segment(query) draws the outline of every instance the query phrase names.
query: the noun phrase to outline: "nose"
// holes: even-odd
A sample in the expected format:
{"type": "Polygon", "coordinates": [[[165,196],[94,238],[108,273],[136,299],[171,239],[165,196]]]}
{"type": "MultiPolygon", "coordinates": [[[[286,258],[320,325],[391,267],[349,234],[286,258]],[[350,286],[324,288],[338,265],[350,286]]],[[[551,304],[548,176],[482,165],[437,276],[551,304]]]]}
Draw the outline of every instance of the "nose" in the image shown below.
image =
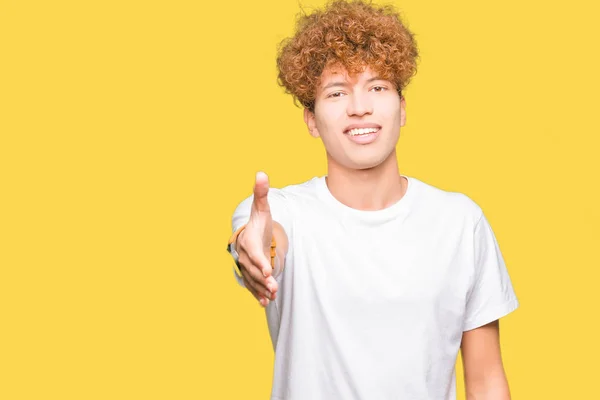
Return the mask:
{"type": "Polygon", "coordinates": [[[372,103],[368,95],[369,94],[354,93],[356,94],[351,95],[347,107],[347,112],[348,116],[354,116],[352,115],[361,116],[367,114],[372,114],[372,103]]]}

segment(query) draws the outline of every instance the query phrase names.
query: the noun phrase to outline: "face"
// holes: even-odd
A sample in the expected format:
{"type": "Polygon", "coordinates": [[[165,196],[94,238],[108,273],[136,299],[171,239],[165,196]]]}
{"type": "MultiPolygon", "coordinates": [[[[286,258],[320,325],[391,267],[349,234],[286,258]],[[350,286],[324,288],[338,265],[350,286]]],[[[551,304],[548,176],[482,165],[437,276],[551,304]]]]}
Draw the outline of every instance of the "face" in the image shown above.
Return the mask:
{"type": "Polygon", "coordinates": [[[368,66],[363,72],[350,77],[344,69],[327,69],[323,72],[320,85],[316,93],[314,114],[305,108],[304,118],[312,136],[322,140],[328,155],[328,162],[349,169],[367,169],[376,167],[395,154],[395,149],[400,133],[400,129],[405,123],[405,102],[400,97],[394,84],[377,76],[368,66]]]}

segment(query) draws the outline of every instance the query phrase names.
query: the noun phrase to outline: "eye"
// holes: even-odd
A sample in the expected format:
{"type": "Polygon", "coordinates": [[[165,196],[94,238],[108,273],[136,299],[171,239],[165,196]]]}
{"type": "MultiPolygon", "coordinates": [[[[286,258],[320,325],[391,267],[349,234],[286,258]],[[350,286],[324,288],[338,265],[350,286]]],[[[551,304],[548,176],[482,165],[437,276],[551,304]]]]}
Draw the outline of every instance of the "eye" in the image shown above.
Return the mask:
{"type": "Polygon", "coordinates": [[[328,98],[333,97],[341,97],[337,95],[341,95],[344,93],[340,92],[335,92],[330,94],[326,97],[328,98]]]}
{"type": "Polygon", "coordinates": [[[385,90],[387,90],[387,88],[383,86],[375,86],[371,89],[382,89],[380,90],[374,90],[377,92],[381,92],[385,90]]]}

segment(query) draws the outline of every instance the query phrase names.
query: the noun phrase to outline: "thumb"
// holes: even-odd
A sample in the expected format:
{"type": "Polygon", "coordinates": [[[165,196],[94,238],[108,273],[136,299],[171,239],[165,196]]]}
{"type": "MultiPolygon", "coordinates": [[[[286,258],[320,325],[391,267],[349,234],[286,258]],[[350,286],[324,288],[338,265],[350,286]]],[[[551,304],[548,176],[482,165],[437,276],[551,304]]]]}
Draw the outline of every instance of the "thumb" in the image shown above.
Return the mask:
{"type": "Polygon", "coordinates": [[[253,207],[255,211],[262,212],[270,212],[270,208],[268,203],[268,199],[269,183],[268,176],[263,172],[257,172],[256,176],[254,188],[254,192],[253,207]]]}

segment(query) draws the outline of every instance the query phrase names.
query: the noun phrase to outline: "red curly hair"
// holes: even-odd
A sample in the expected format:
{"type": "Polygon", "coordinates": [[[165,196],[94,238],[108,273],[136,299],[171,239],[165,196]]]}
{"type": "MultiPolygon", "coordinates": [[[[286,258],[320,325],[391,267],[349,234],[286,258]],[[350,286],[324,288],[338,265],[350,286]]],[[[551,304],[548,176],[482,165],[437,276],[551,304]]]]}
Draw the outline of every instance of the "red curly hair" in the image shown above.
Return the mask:
{"type": "Polygon", "coordinates": [[[284,88],[285,92],[293,96],[295,105],[298,101],[306,108],[314,113],[316,90],[319,85],[322,72],[329,67],[344,67],[350,75],[361,72],[367,65],[381,77],[395,84],[400,95],[415,73],[418,51],[413,35],[402,22],[396,10],[390,5],[377,6],[362,0],[345,1],[335,0],[328,3],[324,10],[316,11],[309,15],[301,14],[296,19],[296,34],[291,38],[284,39],[278,46],[277,64],[278,70],[278,84],[284,88]]]}

